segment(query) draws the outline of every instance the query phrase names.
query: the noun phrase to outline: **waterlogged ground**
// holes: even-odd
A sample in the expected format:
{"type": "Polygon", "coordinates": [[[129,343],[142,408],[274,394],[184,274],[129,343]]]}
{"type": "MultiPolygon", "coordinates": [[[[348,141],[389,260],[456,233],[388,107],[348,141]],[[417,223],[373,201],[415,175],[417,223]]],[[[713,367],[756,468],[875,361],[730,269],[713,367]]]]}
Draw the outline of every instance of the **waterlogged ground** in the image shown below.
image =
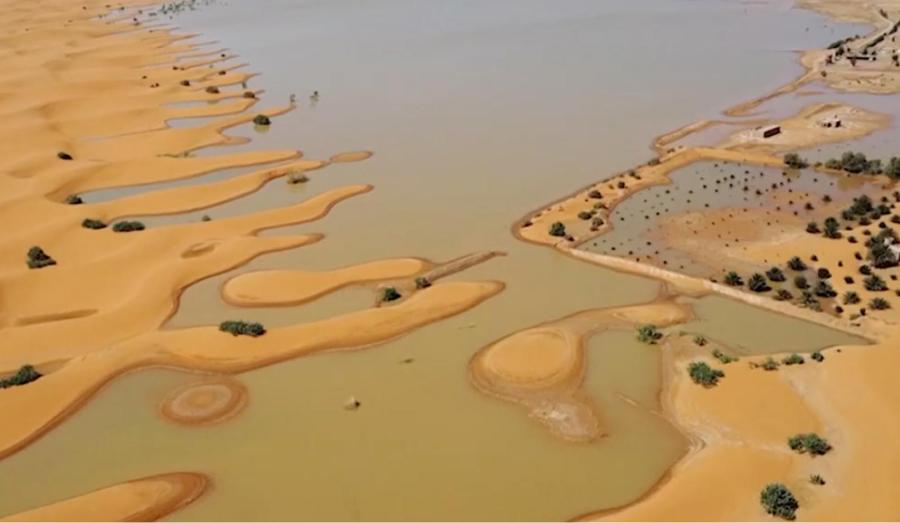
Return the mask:
{"type": "MultiPolygon", "coordinates": [[[[278,180],[252,195],[212,209],[145,221],[150,226],[228,216],[291,203],[340,185],[371,182],[376,191],[340,204],[329,217],[312,225],[273,230],[265,233],[324,232],[324,242],[297,250],[264,256],[237,270],[190,287],[166,328],[213,323],[237,316],[272,326],[316,319],[370,306],[374,295],[366,288],[348,288],[301,307],[240,310],[221,303],[218,286],[233,274],[264,268],[328,269],[388,256],[409,255],[443,261],[479,250],[502,250],[508,254],[454,277],[504,280],[507,290],[472,311],[372,349],[303,358],[238,376],[249,389],[249,406],[240,416],[216,427],[192,428],[166,423],[157,414],[158,404],[172,388],[199,377],[171,370],[143,370],[116,379],[86,407],[32,446],[0,463],[0,513],[8,513],[148,474],[185,470],[210,474],[216,487],[199,502],[173,515],[173,519],[388,520],[426,519],[555,520],[626,503],[645,493],[684,452],[685,441],[668,423],[655,414],[659,383],[658,349],[638,344],[630,332],[608,332],[589,339],[586,388],[598,405],[609,436],[585,446],[561,442],[511,405],[481,395],[468,384],[466,364],[476,350],[512,332],[583,310],[652,300],[660,290],[654,282],[598,268],[513,239],[508,226],[547,199],[649,159],[651,137],[773,88],[801,71],[790,51],[820,45],[863,29],[829,24],[816,15],[789,9],[788,2],[769,3],[611,0],[452,2],[401,0],[339,2],[234,0],[176,16],[177,25],[230,48],[263,74],[250,87],[267,89],[261,105],[281,105],[297,93],[299,109],[277,119],[264,135],[247,126],[231,131],[254,141],[233,149],[300,148],[312,159],[345,151],[371,149],[377,154],[363,163],[337,165],[310,174],[310,183],[292,187],[278,180]],[[362,401],[357,412],[342,408],[351,395],[362,401]]],[[[698,302],[699,320],[684,327],[753,353],[809,350],[848,340],[829,331],[729,302],[711,305],[698,302]]],[[[115,198],[149,189],[145,187],[85,194],[87,201],[115,198]]],[[[203,183],[244,171],[232,170],[178,183],[203,183]]]]}

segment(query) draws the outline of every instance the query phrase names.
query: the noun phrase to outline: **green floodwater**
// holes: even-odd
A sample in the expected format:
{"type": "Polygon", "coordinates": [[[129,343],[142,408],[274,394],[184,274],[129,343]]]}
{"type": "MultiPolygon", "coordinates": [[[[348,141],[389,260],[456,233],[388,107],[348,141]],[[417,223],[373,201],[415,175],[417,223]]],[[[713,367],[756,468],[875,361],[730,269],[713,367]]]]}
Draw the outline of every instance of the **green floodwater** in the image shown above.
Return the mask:
{"type": "MultiPolygon", "coordinates": [[[[526,212],[587,183],[648,159],[650,137],[777,86],[800,71],[787,50],[817,46],[860,31],[775,2],[766,5],[680,0],[539,1],[289,0],[232,0],[178,16],[177,25],[229,47],[263,74],[250,85],[267,89],[261,104],[281,105],[296,92],[302,107],[275,120],[269,133],[257,134],[248,125],[232,132],[254,138],[246,148],[302,148],[311,159],[355,149],[375,150],[373,159],[314,172],[308,185],[289,187],[280,180],[247,197],[208,210],[145,220],[150,227],[232,215],[288,204],[346,183],[373,183],[375,192],[339,204],[324,221],[267,233],[324,232],[327,239],[309,247],[263,256],[243,267],[189,287],[167,328],[214,323],[237,316],[274,326],[317,319],[369,306],[373,295],[366,288],[348,288],[300,307],[239,310],[220,302],[218,286],[233,274],[265,268],[326,269],[388,256],[419,256],[441,261],[484,249],[508,253],[452,278],[503,280],[507,290],[472,310],[377,347],[306,357],[239,375],[251,397],[243,414],[217,427],[191,428],[166,423],[155,412],[167,392],[198,377],[175,370],[147,369],[117,378],[69,420],[24,450],[0,462],[0,514],[6,514],[138,477],[171,471],[197,471],[211,475],[215,487],[200,500],[170,517],[179,520],[557,520],[630,502],[650,488],[685,451],[685,440],[658,415],[659,349],[638,344],[631,332],[611,331],[590,338],[585,388],[598,404],[609,436],[588,445],[558,441],[516,406],[478,394],[468,383],[467,362],[478,349],[515,331],[586,309],[649,301],[658,294],[656,282],[605,270],[513,239],[508,226],[526,212]],[[352,394],[363,404],[352,413],[341,406],[352,394]],[[316,104],[306,101],[313,88],[323,93],[316,104]]],[[[702,333],[747,353],[805,351],[858,339],[726,300],[705,297],[696,303],[698,321],[675,328],[702,333]]],[[[172,184],[102,191],[84,196],[90,202],[174,185],[204,183],[244,171],[227,171],[172,184]]]]}

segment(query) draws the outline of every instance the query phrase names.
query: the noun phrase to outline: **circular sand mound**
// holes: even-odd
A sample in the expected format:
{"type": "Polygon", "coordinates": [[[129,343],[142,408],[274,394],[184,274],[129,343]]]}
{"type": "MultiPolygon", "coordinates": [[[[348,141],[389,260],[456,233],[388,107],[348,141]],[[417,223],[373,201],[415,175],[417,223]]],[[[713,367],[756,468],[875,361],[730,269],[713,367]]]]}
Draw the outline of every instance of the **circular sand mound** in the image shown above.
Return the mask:
{"type": "Polygon", "coordinates": [[[164,400],[161,405],[160,410],[164,418],[177,423],[189,425],[207,425],[221,422],[232,417],[238,413],[246,406],[248,393],[246,387],[236,379],[220,378],[201,382],[191,383],[180,387],[171,392],[164,400]]]}

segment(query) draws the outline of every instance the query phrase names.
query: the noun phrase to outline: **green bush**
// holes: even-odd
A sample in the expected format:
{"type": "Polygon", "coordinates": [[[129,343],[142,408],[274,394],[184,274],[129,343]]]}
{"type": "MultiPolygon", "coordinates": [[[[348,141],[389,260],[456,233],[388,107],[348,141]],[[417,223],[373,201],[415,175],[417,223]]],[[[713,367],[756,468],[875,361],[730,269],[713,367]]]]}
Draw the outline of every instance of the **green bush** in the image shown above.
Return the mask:
{"type": "Polygon", "coordinates": [[[818,225],[815,221],[812,221],[807,224],[806,228],[806,232],[812,234],[817,234],[821,232],[818,225]]]}
{"type": "Polygon", "coordinates": [[[724,364],[729,364],[735,362],[739,360],[739,358],[728,355],[724,353],[718,349],[712,350],[712,355],[719,361],[724,364]]]}
{"type": "Polygon", "coordinates": [[[768,277],[770,281],[775,282],[784,282],[786,278],[783,272],[780,268],[776,267],[772,267],[766,272],[766,276],[768,277]]]}
{"type": "Polygon", "coordinates": [[[843,303],[846,305],[850,305],[857,304],[861,301],[859,295],[854,291],[846,291],[843,296],[843,303]]]}
{"type": "Polygon", "coordinates": [[[780,301],[788,301],[793,299],[793,296],[791,292],[785,289],[779,289],[774,297],[775,300],[780,301]]]}
{"type": "Polygon", "coordinates": [[[877,275],[873,274],[864,279],[864,287],[868,290],[874,292],[885,291],[887,290],[887,286],[884,280],[877,275]]]}
{"type": "Polygon", "coordinates": [[[777,370],[780,365],[773,358],[769,357],[761,364],[757,365],[764,370],[768,371],[772,371],[777,370]]]}
{"type": "Polygon", "coordinates": [[[112,227],[112,231],[119,233],[138,231],[142,231],[146,228],[143,223],[139,221],[122,221],[115,223],[112,227]]]}
{"type": "Polygon", "coordinates": [[[783,159],[785,165],[791,168],[798,169],[802,169],[808,167],[809,165],[808,161],[802,158],[796,153],[789,153],[784,155],[783,159]]]}
{"type": "Polygon", "coordinates": [[[430,287],[432,284],[430,280],[428,278],[424,277],[419,277],[415,279],[416,288],[419,289],[424,289],[430,287]]]}
{"type": "Polygon", "coordinates": [[[578,218],[585,221],[590,219],[593,217],[592,213],[591,213],[587,211],[582,211],[577,214],[578,218]]]}
{"type": "Polygon", "coordinates": [[[739,275],[734,271],[730,271],[725,275],[724,280],[724,284],[731,286],[743,286],[743,281],[739,275]]]}
{"type": "Polygon", "coordinates": [[[257,337],[266,333],[266,331],[262,324],[256,322],[234,321],[223,321],[219,327],[220,331],[231,333],[233,336],[246,335],[244,336],[257,337]]]}
{"type": "Polygon", "coordinates": [[[695,383],[708,388],[716,385],[719,379],[725,376],[724,372],[718,369],[714,369],[712,368],[704,362],[691,362],[688,367],[688,374],[695,383]]]}
{"type": "Polygon", "coordinates": [[[812,474],[809,478],[810,483],[820,486],[824,486],[826,483],[824,479],[821,475],[817,474],[812,474]]]}
{"type": "Polygon", "coordinates": [[[761,274],[755,272],[748,280],[748,287],[751,291],[759,293],[766,292],[772,289],[768,286],[766,278],[761,274]]]}
{"type": "Polygon", "coordinates": [[[805,362],[804,358],[798,354],[794,353],[782,359],[782,363],[789,366],[791,365],[804,364],[805,362]]]}
{"type": "Polygon", "coordinates": [[[807,278],[803,276],[796,276],[794,279],[794,285],[799,289],[806,289],[810,286],[809,285],[807,278]]]}
{"type": "Polygon", "coordinates": [[[891,308],[890,304],[887,300],[877,297],[872,299],[869,303],[869,307],[874,310],[886,310],[891,308]]]}
{"type": "Polygon", "coordinates": [[[382,292],[382,296],[381,298],[383,302],[389,302],[394,301],[401,298],[402,296],[397,290],[396,288],[392,287],[386,287],[382,292]]]}
{"type": "Polygon", "coordinates": [[[817,362],[821,362],[825,359],[821,352],[817,351],[815,352],[814,352],[810,355],[811,359],[812,359],[817,362]]]}
{"type": "Polygon", "coordinates": [[[760,497],[760,501],[768,514],[779,517],[786,520],[794,520],[796,517],[796,511],[799,507],[799,503],[787,487],[780,483],[773,483],[766,486],[762,491],[760,497]]]}
{"type": "Polygon", "coordinates": [[[54,265],[56,265],[56,261],[42,250],[39,246],[34,246],[29,249],[26,256],[27,266],[31,269],[38,269],[54,265]]]}
{"type": "Polygon", "coordinates": [[[82,198],[78,195],[70,195],[65,198],[64,202],[69,205],[79,205],[84,203],[82,198]]]}
{"type": "Polygon", "coordinates": [[[82,222],[81,226],[84,228],[97,230],[98,229],[102,229],[108,227],[105,223],[99,220],[89,218],[85,218],[82,222]]]}
{"type": "Polygon", "coordinates": [[[823,455],[832,450],[830,444],[823,438],[814,433],[806,433],[793,436],[788,440],[788,444],[791,449],[801,454],[806,453],[813,455],[823,455]]]}
{"type": "Polygon", "coordinates": [[[272,123],[268,116],[261,114],[259,114],[254,117],[253,122],[256,125],[264,126],[268,126],[272,123]]]}
{"type": "Polygon", "coordinates": [[[549,229],[549,235],[557,237],[562,237],[566,236],[566,228],[564,224],[560,222],[554,222],[549,229]]]}
{"type": "Polygon", "coordinates": [[[828,238],[835,239],[841,237],[840,228],[840,224],[836,219],[832,217],[827,217],[824,223],[824,235],[828,238]]]}
{"type": "Polygon", "coordinates": [[[655,325],[648,324],[639,327],[637,336],[639,341],[649,344],[656,344],[664,335],[659,331],[655,325]]]}
{"type": "Polygon", "coordinates": [[[0,389],[24,385],[37,380],[42,377],[42,374],[37,371],[32,365],[24,365],[13,375],[6,378],[0,379],[0,389]]]}
{"type": "Polygon", "coordinates": [[[787,263],[788,267],[792,270],[797,271],[803,271],[808,268],[804,261],[798,257],[794,256],[787,263]]]}
{"type": "Polygon", "coordinates": [[[699,346],[705,346],[708,342],[706,338],[704,336],[700,335],[696,335],[693,339],[694,343],[699,346]]]}
{"type": "Polygon", "coordinates": [[[827,281],[823,280],[819,280],[814,288],[814,292],[817,296],[827,298],[835,297],[837,293],[833,288],[827,281]]]}

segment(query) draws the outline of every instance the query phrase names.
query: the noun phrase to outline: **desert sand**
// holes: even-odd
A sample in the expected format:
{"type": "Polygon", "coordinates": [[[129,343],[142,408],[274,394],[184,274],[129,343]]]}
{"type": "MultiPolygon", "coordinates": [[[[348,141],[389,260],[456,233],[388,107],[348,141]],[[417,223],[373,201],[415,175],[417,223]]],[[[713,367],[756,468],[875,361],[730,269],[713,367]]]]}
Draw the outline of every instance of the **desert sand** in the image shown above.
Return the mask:
{"type": "MultiPolygon", "coordinates": [[[[249,194],[276,178],[311,174],[333,163],[365,161],[373,151],[336,152],[327,160],[305,159],[299,150],[232,152],[226,146],[245,142],[224,133],[237,125],[277,126],[277,116],[297,108],[293,105],[258,109],[264,93],[244,86],[255,75],[233,61],[234,55],[157,24],[138,1],[109,5],[101,1],[31,3],[5,0],[0,28],[0,218],[15,225],[3,236],[0,257],[0,331],[5,343],[0,368],[6,377],[28,364],[44,375],[36,381],[2,390],[0,406],[18,421],[0,430],[0,457],[19,450],[73,413],[106,383],[128,370],[160,365],[213,374],[206,383],[175,392],[161,408],[166,417],[193,424],[224,422],[248,405],[247,391],[228,375],[319,351],[368,347],[464,311],[503,290],[503,283],[454,281],[417,289],[412,283],[403,300],[314,322],[271,329],[261,337],[233,336],[213,326],[163,331],[186,286],[240,266],[259,255],[325,241],[323,235],[259,236],[264,229],[315,221],[333,211],[342,200],[366,195],[374,187],[362,184],[339,187],[287,205],[246,215],[199,221],[121,231],[122,222],[139,222],[141,217],[176,214],[213,207],[249,194]],[[127,196],[100,200],[92,191],[139,186],[127,196]],[[54,262],[29,268],[25,258],[35,246],[54,262]],[[211,183],[201,176],[233,167],[243,171],[211,183]],[[189,126],[169,127],[169,120],[191,118],[189,126]],[[196,178],[196,184],[169,187],[165,183],[196,178]],[[214,146],[220,154],[194,155],[193,151],[214,146]]],[[[122,484],[18,515],[13,519],[154,519],[195,500],[208,482],[202,475],[179,473],[122,484]]],[[[234,303],[243,306],[307,302],[346,286],[410,277],[436,267],[420,259],[346,260],[349,268],[320,273],[298,271],[267,285],[272,275],[249,275],[232,281],[234,303]]],[[[456,271],[491,258],[475,256],[456,271]]]]}

